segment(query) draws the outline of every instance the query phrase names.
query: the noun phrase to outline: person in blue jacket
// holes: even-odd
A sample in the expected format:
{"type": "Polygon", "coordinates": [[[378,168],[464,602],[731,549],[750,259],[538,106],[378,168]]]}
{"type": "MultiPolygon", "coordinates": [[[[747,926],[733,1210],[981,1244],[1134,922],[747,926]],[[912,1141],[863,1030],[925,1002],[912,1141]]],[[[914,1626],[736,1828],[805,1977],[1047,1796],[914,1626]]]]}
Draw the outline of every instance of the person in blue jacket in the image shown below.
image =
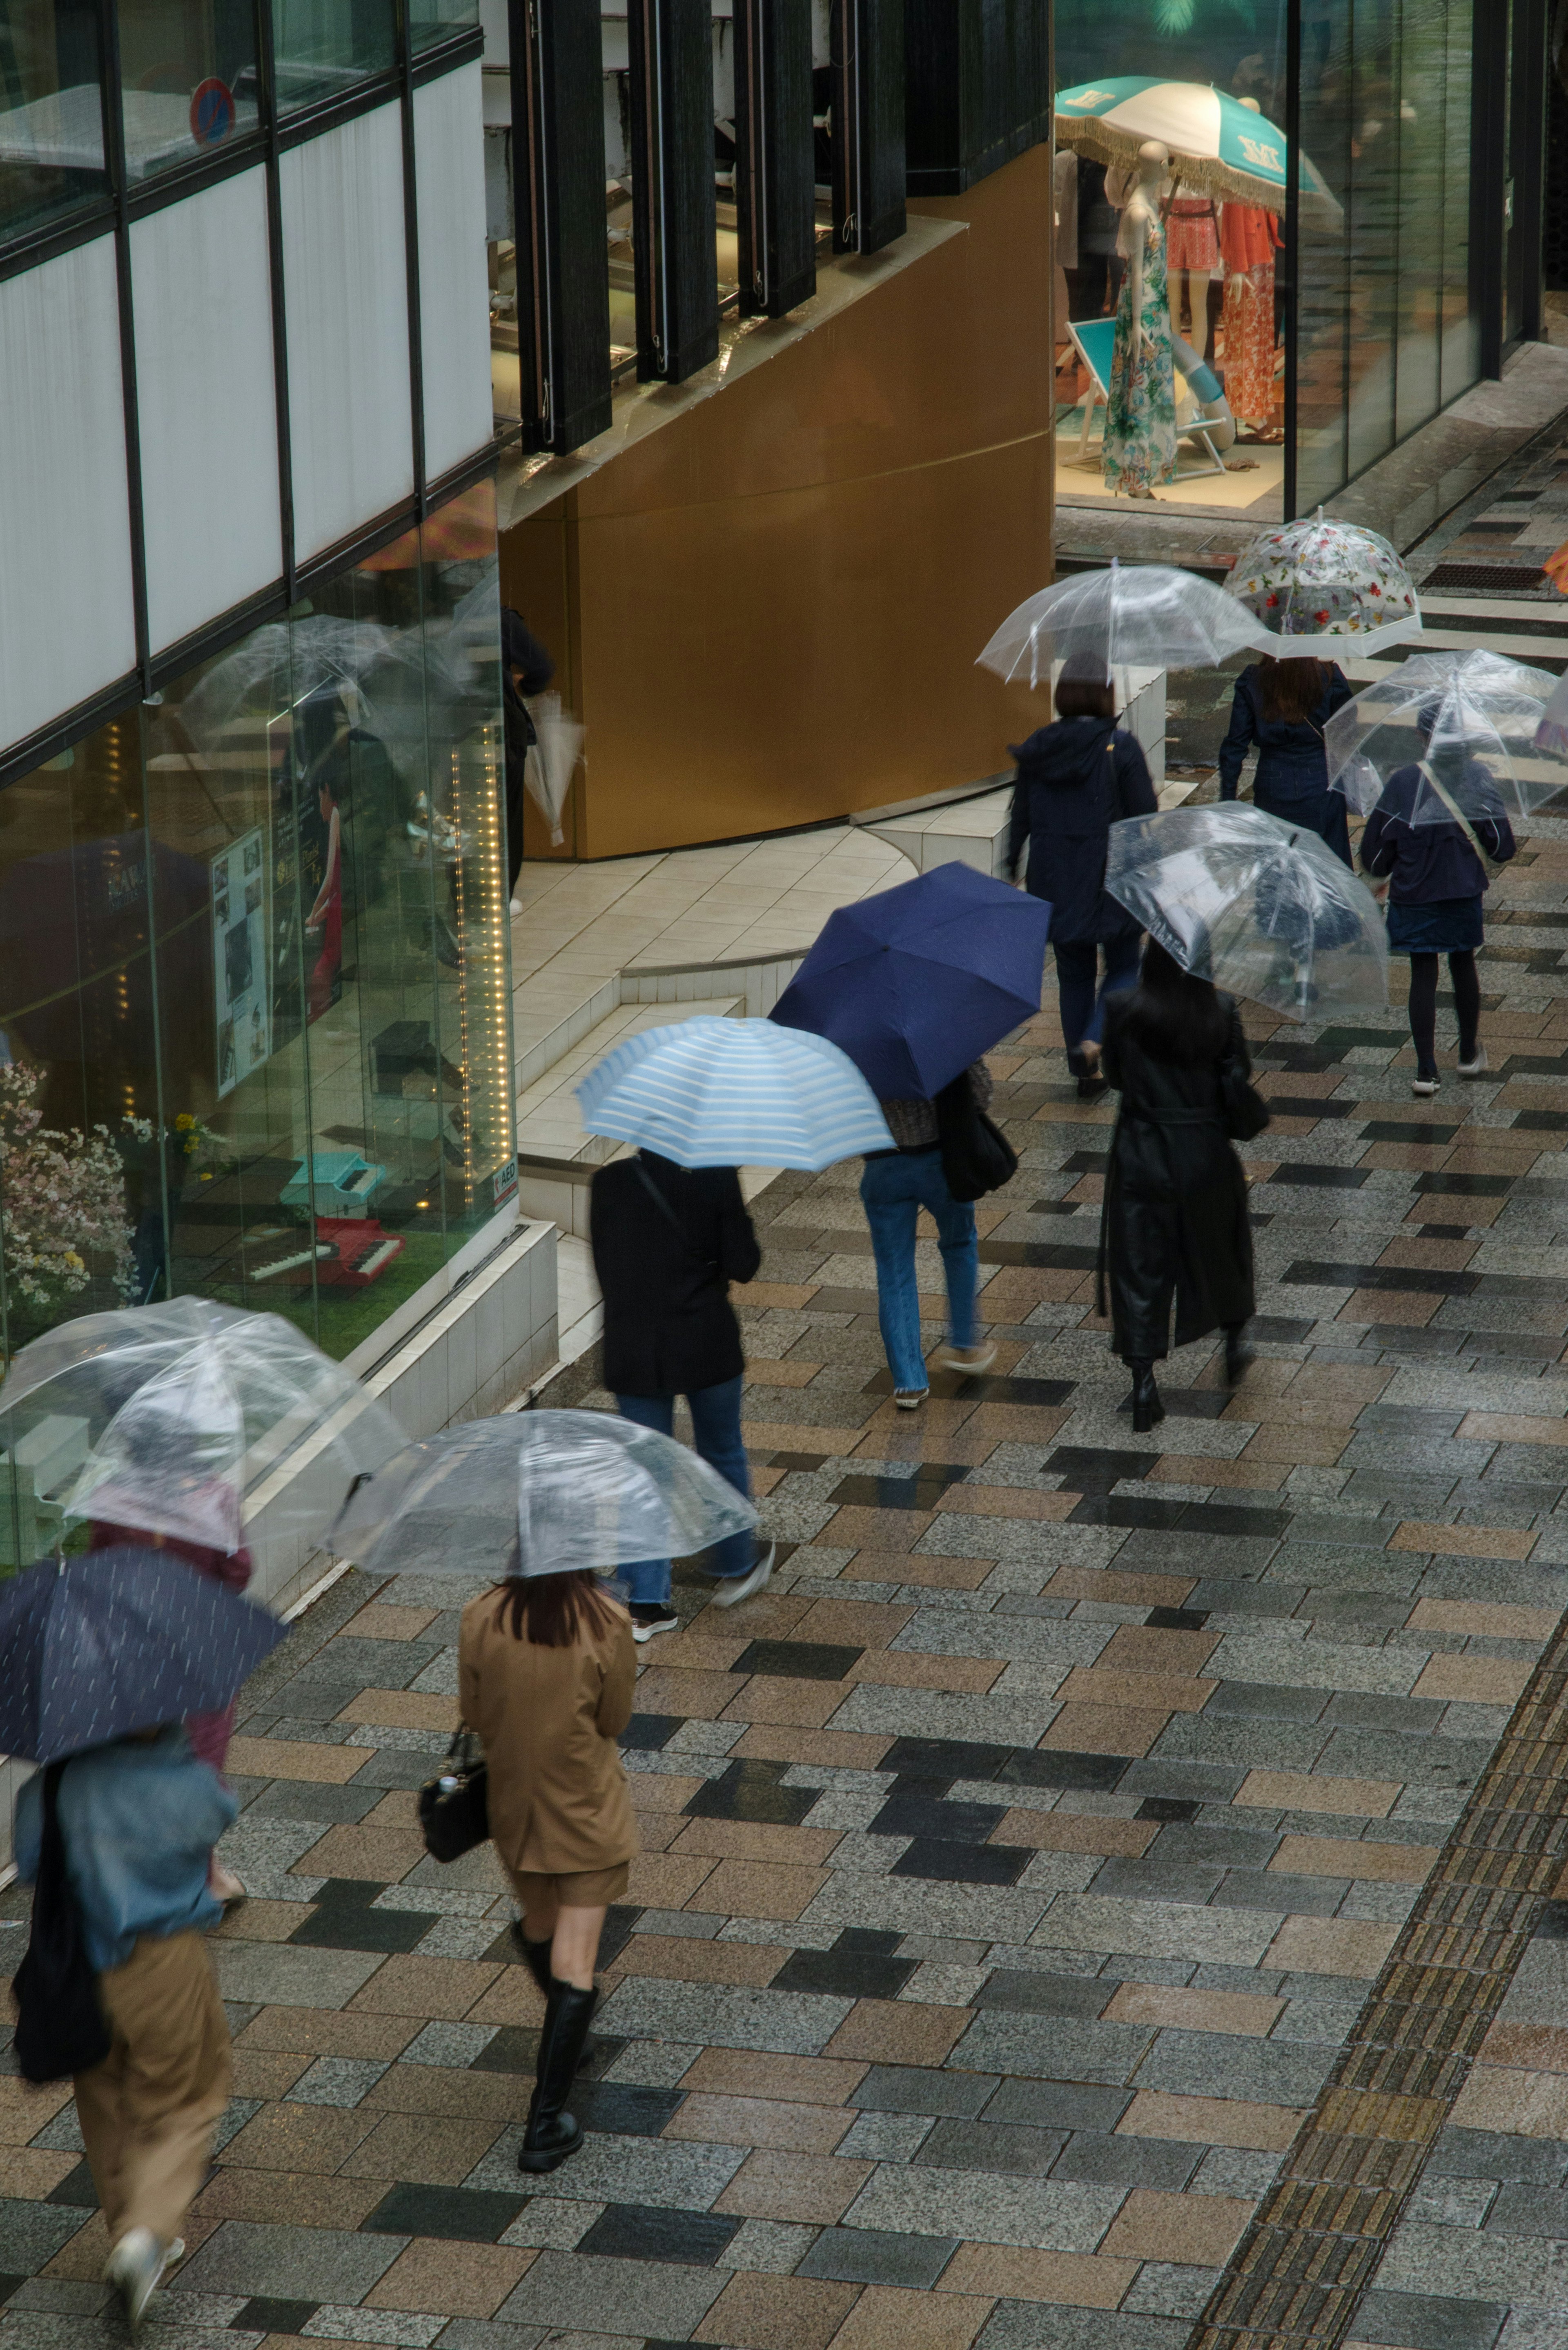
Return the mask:
{"type": "Polygon", "coordinates": [[[1351,696],[1351,688],[1337,665],[1314,660],[1266,658],[1244,670],[1236,681],[1230,725],[1219,755],[1221,800],[1234,801],[1245,756],[1255,743],[1261,752],[1253,785],[1253,804],[1264,812],[1319,834],[1347,865],[1352,864],[1345,799],[1329,788],[1324,735],[1329,719],[1351,696]]]}
{"type": "Polygon", "coordinates": [[[1132,733],[1116,726],[1114,689],[1098,670],[1091,678],[1064,672],[1054,689],[1056,721],[1012,748],[1018,764],[1011,816],[1006,870],[1013,878],[1027,841],[1026,889],[1052,906],[1049,937],[1055,959],[1061,1020],[1068,1062],[1081,1098],[1095,1098],[1106,1088],[1081,1047],[1098,1038],[1104,997],[1137,985],[1141,945],[1139,922],[1104,890],[1109,828],[1114,821],[1157,812],[1158,801],[1141,746],[1132,733]],[[1096,962],[1102,949],[1106,966],[1099,1005],[1096,998],[1096,962]]]}
{"type": "Polygon", "coordinates": [[[1409,954],[1411,971],[1407,1010],[1417,1064],[1412,1091],[1428,1097],[1439,1088],[1435,1035],[1438,956],[1447,954],[1459,1024],[1459,1075],[1478,1077],[1488,1065],[1479,1036],[1480,987],[1474,954],[1484,940],[1483,898],[1490,882],[1480,850],[1501,864],[1517,853],[1514,835],[1483,769],[1473,765],[1459,787],[1444,778],[1445,790],[1457,813],[1430,822],[1433,797],[1444,804],[1423,764],[1412,764],[1394,771],[1369,816],[1360,842],[1360,860],[1367,873],[1388,883],[1387,936],[1391,951],[1409,954]]]}

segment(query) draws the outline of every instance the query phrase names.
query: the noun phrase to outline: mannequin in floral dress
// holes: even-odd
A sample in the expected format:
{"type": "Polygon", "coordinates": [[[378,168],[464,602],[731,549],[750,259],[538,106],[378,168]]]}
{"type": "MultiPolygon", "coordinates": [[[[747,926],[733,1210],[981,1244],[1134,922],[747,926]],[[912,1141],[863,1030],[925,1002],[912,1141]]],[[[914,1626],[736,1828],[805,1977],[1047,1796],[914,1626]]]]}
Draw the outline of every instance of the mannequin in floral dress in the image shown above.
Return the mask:
{"type": "Polygon", "coordinates": [[[1154,486],[1175,473],[1177,451],[1172,356],[1164,232],[1158,194],[1170,161],[1164,146],[1148,140],[1138,151],[1137,179],[1123,212],[1119,245],[1127,265],[1116,309],[1115,339],[1102,450],[1102,474],[1107,487],[1138,498],[1152,498],[1154,486]]]}
{"type": "MultiPolygon", "coordinates": [[[[1263,207],[1226,200],[1223,209],[1219,239],[1227,271],[1223,316],[1225,393],[1234,417],[1252,424],[1259,438],[1277,442],[1284,436],[1274,417],[1274,256],[1281,242],[1277,215],[1263,207]]],[[[1241,103],[1258,112],[1257,100],[1244,98],[1241,103]]]]}

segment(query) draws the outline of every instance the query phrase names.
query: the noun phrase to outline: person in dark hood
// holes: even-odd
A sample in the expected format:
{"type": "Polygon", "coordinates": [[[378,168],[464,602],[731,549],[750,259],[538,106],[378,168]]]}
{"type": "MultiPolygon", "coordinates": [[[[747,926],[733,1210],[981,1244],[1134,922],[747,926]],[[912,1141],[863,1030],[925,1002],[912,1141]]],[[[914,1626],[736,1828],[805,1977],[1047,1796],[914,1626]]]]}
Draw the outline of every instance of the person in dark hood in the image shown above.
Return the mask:
{"type": "Polygon", "coordinates": [[[1082,1045],[1098,1035],[1100,1015],[1096,1002],[1096,951],[1103,948],[1106,966],[1101,999],[1135,985],[1141,932],[1137,922],[1104,888],[1109,827],[1120,819],[1156,813],[1158,803],[1142,750],[1135,736],[1116,725],[1114,689],[1098,670],[1093,676],[1071,675],[1071,664],[1055,687],[1056,721],[1012,749],[1018,762],[1007,855],[1008,877],[1014,877],[1027,840],[1027,889],[1051,904],[1050,941],[1055,958],[1062,1027],[1070,1071],[1077,1077],[1080,1098],[1095,1098],[1105,1090],[1105,1080],[1092,1071],[1082,1045]]]}
{"type": "Polygon", "coordinates": [[[536,737],[525,699],[547,690],[555,675],[555,663],[514,608],[503,605],[501,614],[506,811],[510,892],[514,892],[523,856],[525,762],[536,737]]]}
{"type": "Polygon", "coordinates": [[[1173,1298],[1179,1347],[1223,1328],[1227,1383],[1238,1384],[1251,1357],[1243,1340],[1245,1325],[1254,1311],[1252,1253],[1245,1175],[1229,1136],[1224,1107],[1227,1087],[1249,1080],[1250,1063],[1237,1005],[1207,981],[1188,972],[1153,939],[1145,949],[1138,987],[1107,1003],[1102,1055],[1106,1077],[1121,1097],[1107,1166],[1097,1282],[1099,1312],[1108,1290],[1113,1347],[1133,1375],[1134,1432],[1147,1433],[1164,1417],[1153,1366],[1168,1354],[1173,1298]]]}
{"type": "Polygon", "coordinates": [[[1313,659],[1264,659],[1245,668],[1235,682],[1231,723],[1219,756],[1221,800],[1235,801],[1247,750],[1255,743],[1261,751],[1253,785],[1253,803],[1263,812],[1317,833],[1347,866],[1351,861],[1345,798],[1329,788],[1324,733],[1330,717],[1351,698],[1351,688],[1338,665],[1313,659]]]}

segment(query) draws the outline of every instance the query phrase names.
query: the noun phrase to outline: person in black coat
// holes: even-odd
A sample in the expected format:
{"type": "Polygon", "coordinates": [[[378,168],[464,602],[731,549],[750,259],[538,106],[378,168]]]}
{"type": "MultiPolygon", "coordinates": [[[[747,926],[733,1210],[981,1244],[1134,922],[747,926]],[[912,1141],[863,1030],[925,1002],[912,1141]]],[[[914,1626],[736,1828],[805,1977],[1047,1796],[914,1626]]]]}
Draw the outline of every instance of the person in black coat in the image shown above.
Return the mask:
{"type": "Polygon", "coordinates": [[[1080,1098],[1094,1098],[1105,1091],[1104,1079],[1093,1074],[1082,1045],[1098,1035],[1100,1017],[1096,1003],[1096,951],[1104,949],[1106,969],[1100,1001],[1136,983],[1141,931],[1138,923],[1104,888],[1109,827],[1115,820],[1156,813],[1158,803],[1141,747],[1133,734],[1116,726],[1114,689],[1099,673],[1089,679],[1064,674],[1054,690],[1057,721],[1013,748],[1017,764],[1006,864],[1012,879],[1028,841],[1027,889],[1052,906],[1049,937],[1055,959],[1061,1021],[1070,1072],[1077,1077],[1080,1098]]]}
{"type": "Polygon", "coordinates": [[[1236,681],[1230,726],[1220,751],[1220,798],[1234,801],[1246,754],[1255,743],[1261,751],[1253,785],[1253,804],[1264,812],[1318,834],[1346,865],[1352,864],[1345,795],[1329,789],[1324,732],[1332,714],[1352,698],[1350,686],[1337,665],[1314,660],[1266,658],[1244,670],[1236,681]]]}
{"type": "MultiPolygon", "coordinates": [[[[670,1435],[677,1395],[687,1397],[697,1453],[748,1499],[752,1491],[741,1421],[744,1357],[739,1324],[729,1298],[729,1283],[753,1280],[762,1255],[733,1168],[688,1170],[646,1149],[597,1169],[590,1190],[590,1243],[604,1303],[603,1377],[623,1418],[670,1435]]],[[[713,1551],[717,1605],[731,1606],[763,1588],[773,1573],[774,1545],[761,1547],[750,1531],[723,1539],[713,1551]]],[[[671,1562],[660,1559],[622,1566],[637,1641],[679,1626],[670,1603],[671,1562]]]]}
{"type": "Polygon", "coordinates": [[[1226,1333],[1226,1378],[1234,1385],[1245,1369],[1244,1326],[1254,1311],[1252,1253],[1244,1173],[1228,1135],[1222,1096],[1224,1084],[1248,1080],[1250,1061],[1236,1003],[1206,981],[1189,975],[1153,940],[1145,951],[1139,987],[1108,1003],[1102,1051],[1105,1074],[1122,1097],[1109,1155],[1101,1228],[1099,1311],[1109,1290],[1113,1348],[1133,1371],[1133,1428],[1143,1434],[1164,1417],[1152,1367],[1168,1353],[1172,1299],[1176,1306],[1176,1345],[1186,1346],[1220,1326],[1226,1333]]]}
{"type": "MultiPolygon", "coordinates": [[[[1436,1005],[1439,956],[1447,953],[1459,1024],[1458,1074],[1471,1079],[1485,1073],[1488,1058],[1479,1037],[1480,993],[1474,956],[1484,937],[1483,899],[1490,882],[1480,849],[1497,864],[1516,855],[1516,838],[1491,782],[1479,762],[1461,778],[1443,779],[1443,789],[1457,813],[1449,816],[1428,771],[1415,763],[1394,771],[1369,816],[1359,847],[1364,869],[1388,886],[1387,935],[1390,951],[1409,955],[1408,1015],[1417,1066],[1411,1090],[1419,1097],[1434,1095],[1440,1084],[1436,1057],[1436,1005]]],[[[1426,712],[1421,732],[1430,736],[1433,712],[1426,712]]]]}
{"type": "Polygon", "coordinates": [[[547,690],[555,676],[554,661],[514,607],[503,606],[501,615],[503,669],[504,740],[509,876],[509,894],[514,891],[523,856],[526,757],[536,737],[525,699],[547,690]]]}

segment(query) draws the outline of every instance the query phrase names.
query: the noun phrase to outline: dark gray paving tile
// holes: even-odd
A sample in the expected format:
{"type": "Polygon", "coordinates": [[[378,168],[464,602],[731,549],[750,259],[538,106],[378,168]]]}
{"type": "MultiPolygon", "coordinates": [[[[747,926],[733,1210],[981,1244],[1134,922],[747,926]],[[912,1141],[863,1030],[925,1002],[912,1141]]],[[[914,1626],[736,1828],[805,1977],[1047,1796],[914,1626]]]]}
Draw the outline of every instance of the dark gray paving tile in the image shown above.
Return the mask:
{"type": "Polygon", "coordinates": [[[1341,1691],[1334,1693],[1323,1718],[1325,1725],[1339,1729],[1417,1735],[1433,1731],[1445,1708],[1444,1701],[1341,1691]]]}
{"type": "Polygon", "coordinates": [[[903,2113],[923,2116],[972,2117],[980,2112],[997,2087],[997,2074],[977,2072],[876,2065],[846,2101],[849,2106],[871,2112],[903,2113]]]}
{"type": "Polygon", "coordinates": [[[358,2303],[396,2259],[406,2239],[342,2230],[226,2220],[171,2279],[172,2291],[265,2296],[286,2282],[295,2297],[337,2304],[358,2303]]]}
{"type": "MultiPolygon", "coordinates": [[[[358,1777],[344,1784],[277,1780],[266,1783],[264,1792],[246,1808],[245,1818],[277,1818],[333,1824],[359,1822],[382,1798],[386,1789],[358,1777]]],[[[421,1758],[427,1777],[430,1770],[429,1758],[421,1758]]]]}
{"type": "Polygon", "coordinates": [[[1310,2106],[1333,2066],[1333,2053],[1314,2046],[1223,2034],[1164,2030],[1137,2071],[1137,2087],[1196,2095],[1220,2095],[1291,2106],[1310,2106]]]}
{"type": "Polygon", "coordinates": [[[1236,1906],[1326,1917],[1334,1914],[1349,1888],[1350,1880],[1300,1877],[1262,1870],[1239,1870],[1230,1873],[1213,1897],[1216,1906],[1236,1906]]]}
{"type": "Polygon", "coordinates": [[[1490,2208],[1485,2224],[1489,2231],[1509,2234],[1568,2239],[1568,2189],[1552,2189],[1511,2182],[1502,2186],[1490,2208]]]}
{"type": "Polygon", "coordinates": [[[949,2169],[976,2169],[1042,2177],[1050,2171],[1065,2141],[1060,2134],[1024,2126],[980,2121],[940,2120],[914,2157],[917,2163],[949,2169]]]}
{"type": "Polygon", "coordinates": [[[1294,1689],[1226,1680],[1210,1698],[1203,1711],[1209,1719],[1260,1719],[1303,1723],[1314,1723],[1324,1714],[1329,1694],[1321,1689],[1294,1689]]]}
{"type": "Polygon", "coordinates": [[[26,2276],[43,2266],[85,2223],[88,2214],[86,2209],[11,2199],[0,2199],[0,2272],[26,2276]]]}
{"type": "Polygon", "coordinates": [[[826,2228],[796,2268],[794,2274],[824,2280],[877,2285],[896,2285],[928,2291],[934,2285],[959,2244],[959,2238],[907,2234],[869,2229],[826,2228]]]}
{"type": "Polygon", "coordinates": [[[1046,1971],[1000,1969],[991,1975],[971,2003],[979,2010],[1000,2009],[1089,2020],[1096,2019],[1113,1994],[1113,1985],[1104,1978],[1061,1975],[1046,1971]]]}
{"type": "Polygon", "coordinates": [[[1472,1783],[1490,1760],[1493,1742],[1440,1737],[1408,1737],[1367,1731],[1334,1732],[1317,1767],[1332,1775],[1398,1780],[1406,1783],[1460,1789],[1472,1783]]]}
{"type": "Polygon", "coordinates": [[[1149,2047],[1154,2034],[1144,2027],[1116,2023],[1083,2022],[991,2010],[979,2014],[948,2059],[950,2065],[1040,2078],[1118,2085],[1127,2081],[1149,2047]]]}
{"type": "Polygon", "coordinates": [[[1281,1838],[1274,1832],[1249,1826],[1246,1816],[1216,1812],[1207,1817],[1187,1822],[1176,1821],[1162,1828],[1149,1852],[1163,1860],[1218,1867],[1223,1870],[1264,1869],[1277,1849],[1281,1838]]]}
{"type": "Polygon", "coordinates": [[[1568,2147],[1555,2141],[1451,2127],[1443,2131],[1426,2166],[1428,2175],[1521,2181],[1538,2187],[1557,2187],[1568,2175],[1568,2147]]]}
{"type": "Polygon", "coordinates": [[[1187,1864],[1153,1856],[1140,1859],[1109,1858],[1097,1870],[1089,1889],[1097,1895],[1155,1899],[1185,1904],[1202,1905],[1213,1896],[1222,1878],[1223,1869],[1212,1865],[1187,1864]]]}
{"type": "Polygon", "coordinates": [[[1151,1761],[1182,1760],[1249,1770],[1258,1768],[1305,1771],[1313,1768],[1324,1745],[1324,1732],[1320,1724],[1242,1717],[1211,1719],[1205,1714],[1175,1714],[1151,1751],[1151,1761]]]}
{"type": "Polygon", "coordinates": [[[1110,2311],[1075,2309],[1040,2303],[1001,2301],[977,2341],[976,2350],[1185,2350],[1189,2329],[1186,2321],[1110,2311]]]}
{"type": "Polygon", "coordinates": [[[709,2212],[610,2202],[583,2235],[575,2250],[578,2254],[710,2267],[728,2247],[742,2222],[738,2219],[709,2212]]]}
{"type": "Polygon", "coordinates": [[[1173,2191],[1183,2189],[1202,2158],[1202,2148],[1198,2144],[1085,2131],[1075,2132],[1051,2170],[1052,2178],[1173,2191]]]}
{"type": "Polygon", "coordinates": [[[1350,2327],[1352,2337],[1391,2346],[1396,2350],[1492,2350],[1508,2313],[1506,2305],[1479,2301],[1412,2294],[1375,2289],[1363,2297],[1350,2327]]]}
{"type": "Polygon", "coordinates": [[[1041,2080],[1012,2079],[1002,2081],[984,2110],[988,2123],[1019,2123],[1049,2130],[1111,2133],[1131,2101],[1130,2092],[1124,2089],[1050,2079],[1041,2080]]]}
{"type": "Polygon", "coordinates": [[[575,2334],[626,2335],[640,2340],[685,2341],[728,2281],[728,2272],[702,2267],[605,2258],[546,2251],[540,2253],[495,2315],[504,2323],[556,2328],[575,2334]]]}

